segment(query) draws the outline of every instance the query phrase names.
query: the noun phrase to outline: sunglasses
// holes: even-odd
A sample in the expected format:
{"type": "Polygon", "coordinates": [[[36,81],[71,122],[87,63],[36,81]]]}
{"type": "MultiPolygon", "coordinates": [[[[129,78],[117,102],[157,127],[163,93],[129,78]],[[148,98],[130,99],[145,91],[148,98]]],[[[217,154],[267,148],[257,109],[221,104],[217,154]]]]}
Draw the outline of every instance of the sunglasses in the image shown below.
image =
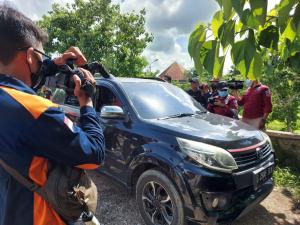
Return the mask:
{"type": "MultiPolygon", "coordinates": [[[[42,61],[47,60],[45,59],[50,59],[52,58],[48,55],[44,53],[39,50],[34,48],[34,50],[33,48],[34,52],[36,52],[42,55],[42,61]]],[[[31,47],[23,47],[25,48],[21,48],[17,49],[20,51],[24,51],[28,49],[29,48],[31,47]]]]}

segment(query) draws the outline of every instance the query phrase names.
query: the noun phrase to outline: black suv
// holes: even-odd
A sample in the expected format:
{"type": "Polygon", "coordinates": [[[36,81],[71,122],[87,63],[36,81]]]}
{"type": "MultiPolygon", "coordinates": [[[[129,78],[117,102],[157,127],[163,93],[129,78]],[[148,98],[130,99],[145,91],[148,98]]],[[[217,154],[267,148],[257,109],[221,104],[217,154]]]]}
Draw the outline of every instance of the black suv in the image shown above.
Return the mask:
{"type": "MultiPolygon", "coordinates": [[[[101,119],[106,140],[106,161],[101,170],[122,183],[130,189],[135,190],[137,204],[143,218],[148,225],[182,225],[188,222],[215,224],[220,223],[227,223],[243,215],[269,195],[273,187],[272,175],[274,166],[274,151],[269,137],[264,133],[254,129],[239,121],[209,113],[198,103],[185,92],[179,88],[168,83],[155,80],[111,77],[110,79],[97,78],[97,92],[94,100],[95,106],[101,119]]],[[[72,98],[66,98],[63,108],[72,119],[78,118],[79,110],[72,98]]]]}

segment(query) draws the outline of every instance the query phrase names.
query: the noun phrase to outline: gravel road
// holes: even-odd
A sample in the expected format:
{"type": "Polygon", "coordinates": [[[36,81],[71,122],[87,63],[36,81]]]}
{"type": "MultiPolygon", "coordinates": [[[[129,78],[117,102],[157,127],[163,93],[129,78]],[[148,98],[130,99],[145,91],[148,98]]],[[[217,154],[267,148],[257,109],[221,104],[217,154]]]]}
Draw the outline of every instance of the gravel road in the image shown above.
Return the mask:
{"type": "MultiPolygon", "coordinates": [[[[98,212],[98,217],[103,225],[144,225],[145,224],[139,214],[135,201],[134,196],[128,195],[126,189],[108,177],[97,172],[92,172],[91,174],[99,190],[100,198],[100,202],[98,212]]],[[[272,194],[255,209],[238,221],[231,224],[232,225],[300,225],[300,205],[295,203],[290,197],[289,193],[281,189],[275,189],[272,194]]]]}

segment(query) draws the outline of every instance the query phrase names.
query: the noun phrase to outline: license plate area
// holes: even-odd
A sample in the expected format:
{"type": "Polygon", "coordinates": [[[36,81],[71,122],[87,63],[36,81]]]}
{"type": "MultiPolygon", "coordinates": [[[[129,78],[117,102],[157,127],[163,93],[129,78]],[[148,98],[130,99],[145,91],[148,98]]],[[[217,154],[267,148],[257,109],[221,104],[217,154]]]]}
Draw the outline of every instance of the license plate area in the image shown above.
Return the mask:
{"type": "Polygon", "coordinates": [[[274,170],[274,163],[269,163],[263,167],[253,172],[253,181],[254,189],[258,189],[261,185],[271,178],[274,170]]]}

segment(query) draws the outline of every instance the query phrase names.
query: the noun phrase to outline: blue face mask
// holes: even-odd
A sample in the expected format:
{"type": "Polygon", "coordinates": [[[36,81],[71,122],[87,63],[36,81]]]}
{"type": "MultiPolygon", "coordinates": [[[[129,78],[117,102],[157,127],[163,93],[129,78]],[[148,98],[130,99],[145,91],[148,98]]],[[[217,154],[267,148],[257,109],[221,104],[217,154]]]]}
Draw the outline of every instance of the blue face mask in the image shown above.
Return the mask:
{"type": "Polygon", "coordinates": [[[248,88],[252,86],[253,82],[252,80],[247,79],[246,82],[246,87],[248,87],[248,88]]]}
{"type": "Polygon", "coordinates": [[[227,96],[228,96],[228,91],[218,91],[218,95],[223,98],[227,96]]]}

